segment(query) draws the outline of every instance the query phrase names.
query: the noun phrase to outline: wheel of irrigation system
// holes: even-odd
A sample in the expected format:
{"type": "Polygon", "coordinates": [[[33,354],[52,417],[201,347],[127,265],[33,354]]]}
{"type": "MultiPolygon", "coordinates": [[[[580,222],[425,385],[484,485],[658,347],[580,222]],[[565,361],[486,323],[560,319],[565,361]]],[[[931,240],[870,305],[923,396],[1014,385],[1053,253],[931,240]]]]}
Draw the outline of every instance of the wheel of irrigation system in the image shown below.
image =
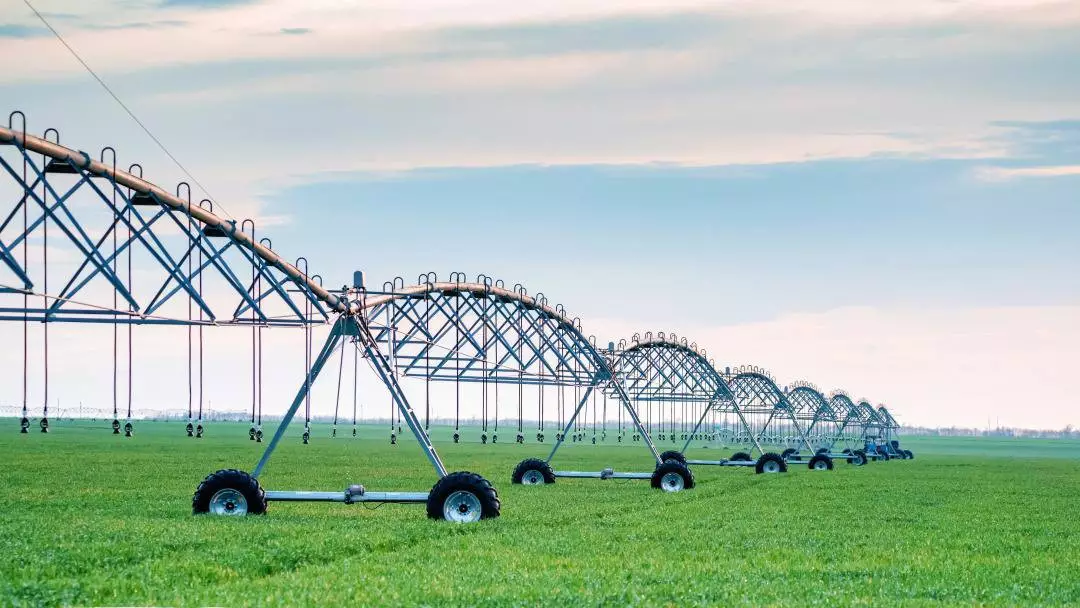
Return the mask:
{"type": "Polygon", "coordinates": [[[661,461],[672,460],[676,460],[686,465],[686,459],[684,455],[680,452],[675,450],[668,450],[661,453],[660,456],[661,461]]]}
{"type": "Polygon", "coordinates": [[[694,476],[686,464],[678,460],[669,459],[657,466],[651,478],[651,484],[653,488],[661,489],[666,492],[675,492],[693,488],[695,484],[694,476]]]}
{"type": "Polygon", "coordinates": [[[773,473],[787,473],[787,462],[779,455],[775,453],[765,453],[756,461],[755,470],[756,474],[773,473]]]}
{"type": "Polygon", "coordinates": [[[511,480],[513,484],[530,485],[550,484],[555,482],[555,476],[549,464],[541,459],[531,458],[523,461],[517,465],[512,474],[511,480]]]}
{"type": "Polygon", "coordinates": [[[827,454],[829,453],[829,449],[827,448],[820,448],[814,453],[819,454],[827,454]]]}
{"type": "Polygon", "coordinates": [[[472,523],[483,519],[499,517],[501,505],[496,491],[490,483],[480,475],[469,472],[455,472],[447,475],[436,483],[429,494],[427,502],[427,515],[433,519],[441,519],[457,523],[472,523]]]}
{"type": "Polygon", "coordinates": [[[751,461],[752,459],[751,455],[746,452],[738,452],[734,454],[729,460],[734,461],[751,461]]]}
{"type": "Polygon", "coordinates": [[[208,514],[227,516],[260,515],[266,512],[267,504],[264,492],[257,479],[242,471],[234,469],[226,469],[210,474],[200,483],[193,496],[192,505],[193,514],[208,514]]]}
{"type": "Polygon", "coordinates": [[[891,458],[888,454],[882,451],[881,451],[877,454],[879,454],[879,458],[884,462],[888,462],[891,458]]]}
{"type": "Polygon", "coordinates": [[[866,453],[862,450],[855,450],[851,452],[848,458],[848,463],[857,466],[862,466],[867,464],[867,457],[866,453]]]}
{"type": "Polygon", "coordinates": [[[907,459],[914,459],[913,451],[909,450],[903,450],[904,453],[907,459]]]}
{"type": "Polygon", "coordinates": [[[22,417],[20,421],[20,434],[24,434],[28,433],[28,430],[30,426],[30,420],[26,417],[22,417]]]}
{"type": "Polygon", "coordinates": [[[811,458],[808,464],[808,468],[811,470],[823,471],[824,470],[833,470],[834,466],[832,458],[825,454],[818,454],[811,458]]]}
{"type": "Polygon", "coordinates": [[[781,452],[780,456],[785,460],[794,455],[798,455],[798,450],[794,448],[787,448],[781,452]]]}
{"type": "Polygon", "coordinates": [[[848,454],[848,455],[852,454],[852,450],[850,448],[846,448],[841,452],[844,454],[848,454]]]}

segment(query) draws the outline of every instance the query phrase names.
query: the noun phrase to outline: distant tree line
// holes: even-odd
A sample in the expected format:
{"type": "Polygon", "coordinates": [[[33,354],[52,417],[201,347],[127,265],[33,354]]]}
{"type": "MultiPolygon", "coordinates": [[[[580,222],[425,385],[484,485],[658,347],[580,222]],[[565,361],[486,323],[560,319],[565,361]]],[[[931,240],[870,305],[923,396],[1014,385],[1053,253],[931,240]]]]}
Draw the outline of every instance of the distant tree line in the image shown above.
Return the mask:
{"type": "Polygon", "coordinates": [[[1001,427],[989,429],[984,429],[960,427],[933,427],[903,426],[900,430],[900,435],[919,436],[935,436],[1019,438],[1068,439],[1080,439],[1080,431],[1070,424],[1059,430],[1001,427]]]}

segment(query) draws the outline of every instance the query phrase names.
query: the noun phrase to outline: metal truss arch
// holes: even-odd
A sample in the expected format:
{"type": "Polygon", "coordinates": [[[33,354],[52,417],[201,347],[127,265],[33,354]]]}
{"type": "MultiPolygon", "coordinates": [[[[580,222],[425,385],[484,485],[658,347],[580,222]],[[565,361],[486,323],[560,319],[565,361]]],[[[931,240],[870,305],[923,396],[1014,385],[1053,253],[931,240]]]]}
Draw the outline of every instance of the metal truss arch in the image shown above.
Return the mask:
{"type": "Polygon", "coordinates": [[[656,400],[712,403],[720,400],[729,401],[733,398],[732,392],[704,350],[699,350],[696,345],[661,332],[654,337],[650,331],[643,336],[634,334],[629,343],[620,340],[611,366],[632,399],[642,401],[656,400]]]}
{"type": "Polygon", "coordinates": [[[733,371],[727,379],[727,383],[740,406],[744,411],[763,410],[767,411],[778,410],[784,410],[793,414],[795,409],[784,392],[776,383],[773,377],[759,367],[748,371],[743,367],[733,371]]]}
{"type": "Polygon", "coordinates": [[[214,212],[211,201],[192,203],[190,187],[183,183],[171,192],[144,179],[137,164],[124,171],[116,166],[116,152],[106,147],[96,160],[88,153],[59,145],[57,134],[53,140],[28,134],[11,124],[0,128],[0,153],[8,145],[17,152],[13,160],[0,154],[0,173],[14,183],[16,204],[0,218],[0,293],[14,293],[45,297],[47,304],[31,310],[2,309],[0,319],[63,322],[222,324],[253,323],[272,325],[323,323],[334,313],[358,312],[358,305],[324,288],[319,280],[270,249],[265,239],[256,239],[251,219],[239,224],[214,212]],[[53,226],[55,240],[61,240],[77,259],[62,271],[20,261],[15,250],[53,226]],[[123,258],[134,255],[153,266],[157,275],[146,283],[146,294],[138,294],[117,268],[123,258]],[[201,314],[199,319],[184,318],[167,307],[189,298],[201,314]],[[213,303],[202,291],[202,279],[215,283],[215,293],[230,294],[213,303]],[[64,288],[50,293],[32,279],[36,271],[38,278],[53,275],[54,284],[64,288]],[[93,298],[107,293],[110,303],[100,303],[93,298]],[[113,292],[119,296],[120,306],[111,306],[113,292]],[[26,224],[16,221],[22,214],[26,224]]]}
{"type": "Polygon", "coordinates": [[[583,334],[579,320],[569,316],[561,305],[552,306],[541,293],[531,297],[520,284],[509,290],[501,282],[482,275],[474,282],[467,281],[462,273],[453,274],[450,281],[439,282],[432,272],[421,276],[417,285],[405,286],[400,278],[387,282],[380,293],[362,294],[359,305],[374,339],[390,353],[396,372],[404,376],[425,377],[435,380],[494,382],[521,384],[594,386],[611,377],[607,361],[593,340],[583,334]]]}

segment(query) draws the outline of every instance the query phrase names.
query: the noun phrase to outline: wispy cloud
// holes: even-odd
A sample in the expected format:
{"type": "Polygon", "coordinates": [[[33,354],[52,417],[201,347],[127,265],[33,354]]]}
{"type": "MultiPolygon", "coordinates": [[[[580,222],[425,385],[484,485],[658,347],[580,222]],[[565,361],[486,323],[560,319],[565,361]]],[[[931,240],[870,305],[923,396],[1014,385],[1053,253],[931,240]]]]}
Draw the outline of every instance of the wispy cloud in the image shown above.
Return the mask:
{"type": "Polygon", "coordinates": [[[82,29],[97,31],[136,30],[146,30],[153,29],[182,27],[188,23],[183,20],[157,20],[151,21],[121,22],[119,23],[87,24],[83,25],[82,29]]]}
{"type": "Polygon", "coordinates": [[[160,6],[165,7],[211,8],[219,8],[245,4],[252,4],[260,0],[161,0],[160,6]]]}
{"type": "Polygon", "coordinates": [[[48,30],[42,27],[38,27],[18,24],[0,24],[0,38],[28,38],[44,36],[49,34],[48,30]]]}
{"type": "Polygon", "coordinates": [[[313,33],[314,29],[303,27],[286,27],[279,30],[280,34],[291,35],[304,35],[313,33]]]}
{"type": "Polygon", "coordinates": [[[975,169],[975,174],[978,179],[985,181],[1007,181],[1022,178],[1044,178],[1068,176],[1080,176],[1080,165],[1060,165],[1054,166],[1006,167],[979,167],[975,169]]]}

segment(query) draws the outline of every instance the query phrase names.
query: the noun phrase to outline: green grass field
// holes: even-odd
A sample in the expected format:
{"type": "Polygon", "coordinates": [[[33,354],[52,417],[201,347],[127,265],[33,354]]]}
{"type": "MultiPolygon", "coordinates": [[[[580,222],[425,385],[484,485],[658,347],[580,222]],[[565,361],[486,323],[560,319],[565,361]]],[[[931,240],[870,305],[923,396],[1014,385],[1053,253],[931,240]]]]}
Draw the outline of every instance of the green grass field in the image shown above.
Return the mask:
{"type": "MultiPolygon", "coordinates": [[[[139,423],[133,440],[112,436],[103,425],[59,424],[50,435],[17,435],[14,420],[0,434],[0,605],[325,605],[537,605],[541,604],[746,605],[952,604],[1061,605],[1080,603],[1080,442],[945,439],[904,441],[917,459],[814,472],[799,468],[786,475],[753,475],[751,470],[696,467],[697,489],[667,495],[639,481],[562,480],[548,487],[511,486],[509,472],[524,457],[546,455],[547,444],[452,445],[440,431],[438,445],[450,469],[480,472],[495,483],[503,503],[502,517],[466,527],[426,519],[422,505],[271,504],[266,517],[220,518],[191,516],[191,493],[205,474],[226,466],[251,470],[262,446],[247,441],[244,425],[213,424],[204,440],[183,438],[180,424],[139,423]]],[[[312,445],[300,445],[297,425],[262,477],[265,488],[335,490],[360,482],[372,490],[428,490],[436,480],[429,464],[411,441],[390,447],[384,430],[365,428],[360,440],[328,438],[329,429],[317,427],[312,445]]],[[[557,468],[652,470],[643,448],[569,445],[554,462],[557,468]]]]}

